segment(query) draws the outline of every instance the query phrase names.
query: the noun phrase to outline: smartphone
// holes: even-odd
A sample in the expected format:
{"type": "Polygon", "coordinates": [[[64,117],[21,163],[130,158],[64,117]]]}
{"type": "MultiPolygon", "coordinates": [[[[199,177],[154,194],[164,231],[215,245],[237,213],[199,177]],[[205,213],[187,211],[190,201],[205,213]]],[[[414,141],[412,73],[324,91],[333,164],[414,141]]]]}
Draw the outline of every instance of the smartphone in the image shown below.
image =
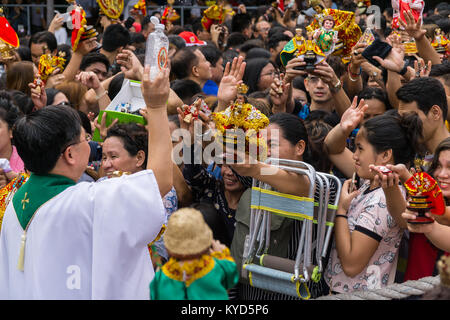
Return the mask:
{"type": "Polygon", "coordinates": [[[384,42],[379,39],[376,39],[362,52],[362,56],[368,60],[371,64],[377,67],[380,67],[380,64],[372,57],[376,56],[380,57],[382,59],[386,58],[392,49],[392,47],[388,43],[384,42]]]}

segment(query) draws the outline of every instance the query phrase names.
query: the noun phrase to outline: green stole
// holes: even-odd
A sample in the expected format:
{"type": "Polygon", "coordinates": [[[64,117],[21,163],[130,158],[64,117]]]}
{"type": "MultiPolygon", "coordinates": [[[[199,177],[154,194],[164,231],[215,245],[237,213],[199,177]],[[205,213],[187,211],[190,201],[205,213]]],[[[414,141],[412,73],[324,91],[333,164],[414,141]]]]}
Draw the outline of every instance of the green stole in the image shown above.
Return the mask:
{"type": "Polygon", "coordinates": [[[64,176],[52,174],[43,175],[31,174],[28,180],[15,194],[12,201],[16,214],[21,225],[24,230],[26,229],[29,222],[37,209],[43,204],[69,187],[75,185],[75,182],[71,179],[64,176]]]}
{"type": "Polygon", "coordinates": [[[24,257],[24,250],[26,238],[26,233],[29,225],[35,213],[42,205],[68,188],[75,185],[75,181],[65,176],[50,174],[43,175],[31,174],[28,180],[14,195],[12,201],[16,214],[20,224],[24,230],[24,234],[22,236],[22,243],[19,256],[18,269],[23,271],[24,257]]]}

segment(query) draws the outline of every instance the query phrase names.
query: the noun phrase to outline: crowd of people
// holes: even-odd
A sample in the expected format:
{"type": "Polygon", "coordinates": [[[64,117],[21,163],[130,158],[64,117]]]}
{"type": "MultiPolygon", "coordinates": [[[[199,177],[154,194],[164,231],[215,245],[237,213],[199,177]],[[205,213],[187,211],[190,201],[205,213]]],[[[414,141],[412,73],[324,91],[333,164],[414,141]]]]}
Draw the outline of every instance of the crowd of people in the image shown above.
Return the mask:
{"type": "MultiPolygon", "coordinates": [[[[441,280],[450,275],[445,257],[450,250],[450,206],[440,216],[427,212],[428,223],[417,224],[418,213],[411,209],[406,185],[414,173],[427,172],[436,182],[446,203],[450,201],[450,60],[450,6],[446,1],[432,6],[427,3],[418,19],[412,10],[403,12],[399,23],[392,7],[381,8],[378,16],[368,9],[371,1],[280,1],[249,10],[253,2],[222,1],[222,21],[204,19],[204,10],[192,10],[181,25],[176,13],[145,10],[138,3],[119,15],[100,0],[85,8],[87,23],[97,31],[73,38],[75,30],[67,27],[63,14],[57,13],[48,25],[33,29],[30,37],[17,28],[22,23],[22,8],[6,12],[21,43],[6,57],[1,51],[0,102],[0,299],[293,299],[289,296],[254,287],[242,271],[244,249],[251,223],[252,181],[259,180],[278,192],[296,197],[307,197],[311,183],[307,177],[243,155],[240,162],[216,161],[230,155],[216,154],[214,159],[193,160],[220,139],[211,133],[218,128],[218,114],[228,116],[239,106],[252,113],[239,125],[265,131],[267,156],[307,163],[317,171],[335,175],[342,183],[330,244],[324,261],[324,273],[312,297],[380,288],[441,273],[441,280]],[[347,46],[348,54],[327,54],[314,46],[316,62],[312,65],[305,55],[288,55],[320,37],[309,29],[319,15],[346,11],[360,34],[347,46]],[[108,121],[106,111],[129,80],[140,83],[144,107],[131,113],[143,121],[108,121]],[[153,15],[163,23],[169,43],[168,62],[152,80],[149,66],[145,65],[146,40],[155,29],[153,15]],[[364,53],[372,42],[359,41],[368,30],[375,40],[393,47],[385,56],[368,59],[364,53]],[[42,56],[61,58],[59,66],[45,73],[42,56]],[[185,110],[201,101],[202,109],[192,113],[185,110]],[[181,131],[190,133],[189,139],[177,133],[181,131]]],[[[302,222],[273,214],[269,254],[295,260],[302,222]]],[[[439,297],[448,297],[449,284],[443,280],[439,297]]],[[[336,26],[332,15],[329,27],[336,26]]]]}

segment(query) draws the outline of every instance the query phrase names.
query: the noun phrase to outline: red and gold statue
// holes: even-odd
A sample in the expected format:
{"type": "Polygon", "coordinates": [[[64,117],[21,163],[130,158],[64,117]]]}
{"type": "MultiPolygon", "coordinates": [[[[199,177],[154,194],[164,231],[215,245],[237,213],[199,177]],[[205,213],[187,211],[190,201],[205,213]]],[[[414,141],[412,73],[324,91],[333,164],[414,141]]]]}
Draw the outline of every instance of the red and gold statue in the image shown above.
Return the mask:
{"type": "Polygon", "coordinates": [[[426,217],[424,213],[429,212],[435,215],[443,215],[445,212],[445,204],[442,192],[436,181],[428,174],[424,172],[416,172],[413,176],[408,179],[404,184],[409,196],[408,209],[415,212],[418,212],[418,217],[414,220],[407,221],[410,223],[421,224],[432,223],[433,219],[426,217]]]}

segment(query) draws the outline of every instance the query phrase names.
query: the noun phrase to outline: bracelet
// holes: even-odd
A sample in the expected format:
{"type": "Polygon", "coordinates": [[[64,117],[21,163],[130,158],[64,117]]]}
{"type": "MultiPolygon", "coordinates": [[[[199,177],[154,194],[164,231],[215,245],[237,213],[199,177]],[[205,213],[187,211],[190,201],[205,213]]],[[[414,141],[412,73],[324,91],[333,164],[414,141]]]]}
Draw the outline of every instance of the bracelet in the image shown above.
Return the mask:
{"type": "Polygon", "coordinates": [[[403,76],[406,74],[407,70],[407,64],[405,61],[403,68],[398,72],[397,73],[403,76]]]}
{"type": "Polygon", "coordinates": [[[359,72],[360,73],[355,74],[350,71],[350,67],[351,63],[349,63],[348,66],[348,71],[351,75],[356,76],[360,76],[362,72],[362,68],[360,65],[359,72]]]}
{"type": "Polygon", "coordinates": [[[99,100],[100,99],[108,93],[108,91],[106,90],[99,95],[96,94],[96,100],[99,100]]]}
{"type": "Polygon", "coordinates": [[[341,214],[337,214],[336,213],[335,218],[340,217],[347,219],[348,219],[348,216],[346,215],[341,214]]]}
{"type": "Polygon", "coordinates": [[[352,63],[349,63],[347,68],[349,79],[353,82],[359,81],[358,80],[359,78],[354,79],[353,77],[352,79],[352,76],[359,77],[361,75],[362,71],[362,67],[360,65],[360,69],[358,74],[355,74],[350,71],[350,64],[352,63]]]}

